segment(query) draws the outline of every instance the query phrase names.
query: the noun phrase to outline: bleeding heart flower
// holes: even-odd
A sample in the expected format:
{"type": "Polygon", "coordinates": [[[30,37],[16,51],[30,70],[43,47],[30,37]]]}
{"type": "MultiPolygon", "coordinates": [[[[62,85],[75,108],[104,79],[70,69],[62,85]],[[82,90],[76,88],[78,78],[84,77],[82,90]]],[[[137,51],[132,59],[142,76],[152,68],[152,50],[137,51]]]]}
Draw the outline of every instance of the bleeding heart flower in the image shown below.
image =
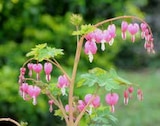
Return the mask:
{"type": "Polygon", "coordinates": [[[69,82],[66,76],[64,74],[62,77],[62,75],[58,77],[58,86],[57,84],[58,88],[61,88],[62,95],[67,95],[66,92],[66,87],[70,86],[69,85],[69,82]]]}
{"type": "Polygon", "coordinates": [[[132,24],[129,24],[128,26],[128,30],[131,35],[132,35],[131,38],[132,42],[136,41],[135,40],[135,35],[139,30],[139,25],[136,23],[132,24]]]}
{"type": "Polygon", "coordinates": [[[143,99],[143,93],[141,89],[138,89],[137,92],[137,97],[139,101],[142,101],[143,99]]]}
{"type": "Polygon", "coordinates": [[[27,66],[29,70],[29,76],[31,77],[32,76],[33,64],[34,63],[28,63],[27,66]]]}
{"type": "Polygon", "coordinates": [[[54,102],[53,100],[49,100],[48,102],[50,106],[49,109],[50,112],[54,111],[53,110],[53,106],[51,106],[55,103],[54,102]]]}
{"type": "Polygon", "coordinates": [[[95,42],[90,41],[86,41],[85,45],[84,46],[84,50],[85,54],[87,54],[89,58],[89,61],[92,62],[93,60],[93,54],[96,54],[97,50],[97,47],[95,42]]]}
{"type": "Polygon", "coordinates": [[[111,112],[113,112],[114,114],[115,108],[114,107],[117,103],[119,99],[119,98],[118,94],[114,93],[110,93],[106,95],[105,99],[107,104],[109,104],[111,107],[111,112]]]}
{"type": "Polygon", "coordinates": [[[78,104],[77,107],[80,112],[83,110],[86,105],[86,103],[82,100],[78,100],[78,104]]]}
{"type": "Polygon", "coordinates": [[[128,28],[128,23],[126,21],[122,21],[121,26],[122,35],[122,39],[125,40],[126,38],[126,32],[128,28]]]}
{"type": "Polygon", "coordinates": [[[124,104],[127,105],[129,100],[129,94],[128,90],[125,90],[123,96],[124,94],[124,104]]]}
{"type": "Polygon", "coordinates": [[[27,92],[30,97],[33,98],[33,105],[36,105],[37,103],[36,99],[39,94],[40,94],[41,90],[39,87],[31,85],[29,85],[28,88],[27,92]]]}
{"type": "Polygon", "coordinates": [[[41,71],[43,68],[42,64],[38,63],[39,64],[33,64],[32,69],[33,67],[33,69],[37,74],[37,80],[41,79],[40,78],[40,75],[39,75],[41,71]]]}
{"type": "MultiPolygon", "coordinates": [[[[96,108],[100,106],[100,97],[99,96],[95,96],[91,103],[89,106],[90,108],[89,112],[90,116],[92,113],[92,109],[93,107],[96,108]]],[[[88,104],[88,102],[92,99],[90,98],[94,97],[94,96],[91,95],[93,94],[87,94],[84,99],[85,99],[85,103],[88,104]]]]}
{"type": "Polygon", "coordinates": [[[51,74],[52,70],[52,64],[48,62],[47,61],[44,65],[44,70],[46,75],[46,79],[48,83],[49,82],[51,78],[50,72],[51,74]]]}
{"type": "Polygon", "coordinates": [[[116,28],[115,24],[112,24],[108,26],[108,31],[111,37],[111,40],[109,41],[109,45],[112,45],[114,41],[114,39],[116,35],[116,28]]]}
{"type": "Polygon", "coordinates": [[[28,92],[28,87],[29,87],[28,83],[22,83],[22,85],[20,87],[20,92],[24,100],[26,100],[26,95],[28,92]]]}

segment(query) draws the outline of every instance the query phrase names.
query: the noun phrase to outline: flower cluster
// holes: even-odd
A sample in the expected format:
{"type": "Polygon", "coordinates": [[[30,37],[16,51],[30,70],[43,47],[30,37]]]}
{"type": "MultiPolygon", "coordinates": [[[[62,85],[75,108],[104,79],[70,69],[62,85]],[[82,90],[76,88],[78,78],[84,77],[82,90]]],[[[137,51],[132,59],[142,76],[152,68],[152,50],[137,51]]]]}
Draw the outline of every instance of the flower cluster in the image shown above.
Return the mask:
{"type": "MultiPolygon", "coordinates": [[[[101,50],[104,51],[105,49],[105,43],[107,43],[111,46],[113,43],[116,36],[116,28],[115,24],[110,24],[106,30],[102,30],[98,28],[92,32],[88,33],[85,37],[86,41],[84,46],[84,50],[85,54],[87,54],[89,58],[89,61],[92,62],[93,60],[93,55],[96,54],[97,50],[97,46],[96,43],[101,43],[101,50]]],[[[122,39],[125,40],[126,38],[126,32],[128,31],[131,36],[131,41],[134,42],[135,42],[135,37],[136,35],[140,30],[141,34],[141,38],[144,39],[145,39],[144,48],[150,53],[154,53],[154,49],[153,38],[152,34],[149,29],[147,24],[145,23],[141,23],[140,25],[137,23],[132,23],[128,24],[128,22],[124,21],[122,21],[121,26],[122,39]]]]}
{"type": "MultiPolygon", "coordinates": [[[[109,105],[110,105],[111,109],[111,112],[114,112],[115,111],[115,107],[114,107],[117,103],[119,99],[119,95],[116,93],[112,93],[112,92],[108,94],[107,94],[105,98],[106,103],[109,105]]],[[[131,99],[132,99],[132,95],[134,90],[133,86],[129,86],[124,92],[124,104],[127,105],[130,98],[131,99]]],[[[137,96],[138,100],[142,101],[143,99],[143,93],[141,89],[138,89],[137,92],[137,96]]]]}
{"type": "MultiPolygon", "coordinates": [[[[36,101],[37,96],[40,94],[41,90],[42,89],[35,84],[33,87],[33,85],[29,85],[26,81],[27,80],[36,81],[40,81],[40,74],[44,68],[45,78],[47,83],[48,82],[51,80],[51,73],[53,69],[52,63],[48,62],[45,62],[43,66],[41,63],[35,63],[37,64],[32,63],[28,63],[27,66],[28,69],[27,69],[24,67],[20,68],[19,82],[20,86],[19,90],[20,94],[23,98],[25,100],[31,100],[29,99],[33,98],[33,103],[35,106],[37,102],[36,101]],[[25,78],[26,72],[26,71],[28,71],[28,76],[31,78],[25,78]],[[34,80],[33,73],[34,71],[36,74],[36,76],[34,80]]],[[[58,77],[57,88],[60,88],[61,90],[62,95],[66,95],[67,97],[66,89],[69,85],[69,81],[67,77],[65,75],[61,75],[58,77]]],[[[53,107],[51,106],[55,103],[54,102],[53,100],[49,100],[49,102],[48,102],[50,106],[49,111],[51,112],[53,111],[53,107]]]]}
{"type": "Polygon", "coordinates": [[[28,85],[28,83],[22,83],[22,85],[20,87],[20,93],[22,96],[24,100],[30,100],[28,99],[33,98],[33,105],[36,105],[37,103],[36,99],[39,94],[40,94],[41,90],[38,86],[28,85]],[[27,97],[28,96],[30,97],[27,97]]]}
{"type": "Polygon", "coordinates": [[[98,108],[100,105],[100,97],[98,95],[96,96],[95,97],[91,94],[87,94],[84,99],[84,102],[83,100],[79,100],[78,103],[77,107],[79,111],[82,111],[86,105],[89,104],[89,109],[88,113],[89,113],[90,116],[92,113],[92,108],[98,108]],[[92,97],[94,97],[93,100],[92,101],[92,97]],[[89,103],[91,99],[91,101],[90,105],[89,103]]]}
{"type": "MultiPolygon", "coordinates": [[[[32,98],[33,98],[33,103],[35,106],[37,102],[36,101],[36,97],[40,94],[41,90],[40,87],[39,87],[36,85],[32,86],[34,85],[30,85],[27,83],[26,82],[25,73],[26,75],[26,69],[27,68],[24,67],[20,68],[20,70],[19,81],[18,81],[20,85],[19,92],[20,90],[20,93],[24,100],[28,100],[32,98]]],[[[40,80],[40,72],[42,71],[43,67],[43,65],[40,63],[32,64],[34,63],[28,63],[27,66],[29,73],[28,71],[28,76],[30,77],[34,76],[32,75],[34,70],[35,74],[36,72],[36,79],[37,81],[40,80]]],[[[52,64],[48,62],[47,62],[44,64],[44,71],[46,75],[46,80],[47,82],[50,81],[51,77],[51,75],[50,75],[52,71],[52,64]]]]}

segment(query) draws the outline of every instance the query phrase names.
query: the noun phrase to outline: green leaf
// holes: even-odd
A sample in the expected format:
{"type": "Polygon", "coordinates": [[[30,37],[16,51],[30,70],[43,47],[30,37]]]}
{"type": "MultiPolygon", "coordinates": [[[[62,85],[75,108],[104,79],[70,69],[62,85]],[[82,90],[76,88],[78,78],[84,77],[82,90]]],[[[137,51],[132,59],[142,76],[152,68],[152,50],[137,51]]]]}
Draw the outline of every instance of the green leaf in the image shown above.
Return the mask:
{"type": "Polygon", "coordinates": [[[73,30],[72,35],[82,35],[81,31],[74,31],[73,30]]]}
{"type": "Polygon", "coordinates": [[[39,61],[42,61],[46,59],[54,58],[55,56],[62,55],[63,54],[63,50],[61,49],[59,49],[48,47],[46,43],[44,44],[40,44],[35,46],[37,47],[31,49],[31,50],[29,53],[28,52],[26,56],[28,57],[31,56],[35,59],[39,61]]]}
{"type": "Polygon", "coordinates": [[[128,85],[132,84],[132,83],[118,76],[118,75],[114,69],[111,69],[109,72],[97,67],[95,68],[94,68],[90,70],[89,69],[89,73],[83,74],[81,75],[80,79],[77,84],[79,86],[86,85],[90,87],[97,85],[100,87],[104,87],[105,90],[108,91],[115,89],[117,89],[121,87],[119,86],[128,85]]]}
{"type": "Polygon", "coordinates": [[[94,31],[95,29],[95,27],[93,25],[89,24],[87,25],[81,25],[81,26],[80,30],[74,31],[73,31],[72,35],[82,35],[87,34],[94,31]]]}
{"type": "Polygon", "coordinates": [[[37,56],[40,50],[46,47],[47,45],[45,42],[44,44],[40,44],[36,45],[36,47],[31,49],[31,51],[25,55],[28,57],[31,56],[37,56]]]}
{"type": "Polygon", "coordinates": [[[56,87],[58,86],[54,83],[50,83],[48,87],[48,88],[52,93],[55,97],[56,96],[61,95],[61,92],[59,88],[56,87]]]}
{"type": "Polygon", "coordinates": [[[103,107],[105,106],[101,107],[98,109],[97,110],[95,116],[91,116],[91,124],[88,126],[111,126],[110,122],[111,124],[111,122],[115,123],[116,121],[115,117],[110,116],[110,112],[109,107],[105,107],[107,106],[103,107]],[[111,119],[112,117],[112,121],[111,119]]]}
{"type": "Polygon", "coordinates": [[[96,76],[100,75],[103,75],[107,73],[108,72],[98,67],[96,67],[94,68],[90,70],[89,69],[89,73],[92,73],[98,75],[96,76]]]}
{"type": "Polygon", "coordinates": [[[26,122],[21,121],[20,124],[22,126],[27,126],[29,124],[26,122]]]}
{"type": "Polygon", "coordinates": [[[83,34],[87,34],[95,30],[95,27],[93,25],[89,24],[87,25],[81,25],[81,33],[83,34]]]}
{"type": "Polygon", "coordinates": [[[61,120],[63,120],[63,115],[61,110],[59,108],[57,111],[56,109],[54,115],[57,116],[61,117],[61,120]]]}

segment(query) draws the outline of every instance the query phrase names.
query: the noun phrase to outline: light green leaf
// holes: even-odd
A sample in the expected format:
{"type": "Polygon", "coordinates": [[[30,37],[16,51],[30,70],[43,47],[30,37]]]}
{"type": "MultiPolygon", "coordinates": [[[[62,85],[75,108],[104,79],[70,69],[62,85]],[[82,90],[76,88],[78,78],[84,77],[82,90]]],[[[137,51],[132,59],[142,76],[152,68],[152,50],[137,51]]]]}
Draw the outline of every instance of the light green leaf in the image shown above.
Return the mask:
{"type": "Polygon", "coordinates": [[[105,90],[108,91],[115,89],[117,89],[121,87],[119,86],[128,85],[132,84],[132,83],[118,76],[118,75],[114,69],[112,69],[108,72],[102,69],[97,67],[98,68],[94,68],[90,70],[89,69],[89,73],[83,74],[81,76],[79,81],[78,82],[78,86],[86,85],[90,87],[95,86],[93,85],[98,85],[100,87],[104,87],[105,90]]]}
{"type": "Polygon", "coordinates": [[[81,31],[74,31],[73,30],[72,35],[82,35],[81,31]]]}
{"type": "Polygon", "coordinates": [[[40,50],[46,47],[47,45],[45,42],[44,44],[40,44],[36,45],[36,47],[31,49],[31,51],[25,55],[28,57],[31,56],[37,56],[40,50]]]}
{"type": "Polygon", "coordinates": [[[27,126],[29,124],[26,122],[21,121],[20,124],[22,126],[27,126]]]}
{"type": "Polygon", "coordinates": [[[94,31],[96,29],[93,25],[89,24],[87,25],[81,25],[80,30],[74,31],[73,31],[72,35],[82,35],[87,34],[94,31]]]}
{"type": "Polygon", "coordinates": [[[63,50],[61,49],[59,49],[48,47],[46,43],[44,44],[40,44],[35,46],[37,47],[31,49],[31,50],[29,53],[28,52],[26,56],[28,57],[31,56],[35,59],[39,61],[42,61],[46,59],[54,58],[55,56],[62,55],[63,54],[63,50]]]}
{"type": "Polygon", "coordinates": [[[52,93],[55,97],[56,96],[61,95],[61,92],[59,88],[56,87],[58,86],[54,83],[50,83],[48,86],[48,88],[52,93]]]}
{"type": "Polygon", "coordinates": [[[56,109],[54,115],[57,116],[61,117],[61,120],[63,120],[63,115],[61,110],[59,108],[57,111],[56,109]]]}

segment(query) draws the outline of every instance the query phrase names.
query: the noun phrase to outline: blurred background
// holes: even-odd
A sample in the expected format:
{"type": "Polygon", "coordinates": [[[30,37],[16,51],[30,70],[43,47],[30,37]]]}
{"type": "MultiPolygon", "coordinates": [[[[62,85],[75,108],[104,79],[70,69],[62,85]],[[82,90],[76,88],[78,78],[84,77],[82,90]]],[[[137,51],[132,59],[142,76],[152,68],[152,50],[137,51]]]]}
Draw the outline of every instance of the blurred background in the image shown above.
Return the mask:
{"type": "MultiPolygon", "coordinates": [[[[135,97],[132,101],[130,101],[128,106],[123,105],[123,96],[121,98],[119,103],[116,107],[116,113],[113,115],[119,119],[117,126],[159,126],[160,122],[159,115],[160,117],[160,111],[159,107],[160,103],[159,93],[160,85],[159,87],[160,77],[160,45],[159,41],[160,37],[159,35],[160,31],[160,1],[158,0],[59,0],[61,1],[53,0],[0,0],[0,117],[9,117],[19,121],[25,121],[29,123],[29,126],[60,126],[64,125],[60,118],[54,116],[48,111],[49,107],[46,99],[43,95],[38,98],[38,104],[34,107],[31,102],[26,102],[19,96],[18,89],[19,89],[17,81],[18,81],[19,69],[27,59],[25,56],[28,51],[37,44],[42,43],[46,43],[51,46],[64,49],[65,55],[57,60],[64,66],[64,68],[69,71],[72,68],[75,50],[76,38],[70,34],[76,29],[71,24],[69,18],[72,13],[80,13],[84,18],[85,23],[95,24],[99,21],[117,16],[126,15],[132,15],[140,17],[146,20],[151,27],[154,37],[156,55],[148,55],[143,46],[144,42],[138,36],[134,45],[129,38],[124,42],[121,38],[120,32],[119,32],[112,47],[107,46],[104,53],[99,52],[99,53],[95,55],[94,63],[90,64],[87,57],[82,51],[82,55],[79,67],[82,72],[94,67],[97,66],[107,69],[111,67],[116,68],[121,76],[135,83],[140,84],[144,92],[144,99],[142,102],[138,102],[135,97]]],[[[12,124],[0,122],[0,125],[10,125],[12,124]]],[[[123,88],[119,93],[123,95],[123,88]]]]}

